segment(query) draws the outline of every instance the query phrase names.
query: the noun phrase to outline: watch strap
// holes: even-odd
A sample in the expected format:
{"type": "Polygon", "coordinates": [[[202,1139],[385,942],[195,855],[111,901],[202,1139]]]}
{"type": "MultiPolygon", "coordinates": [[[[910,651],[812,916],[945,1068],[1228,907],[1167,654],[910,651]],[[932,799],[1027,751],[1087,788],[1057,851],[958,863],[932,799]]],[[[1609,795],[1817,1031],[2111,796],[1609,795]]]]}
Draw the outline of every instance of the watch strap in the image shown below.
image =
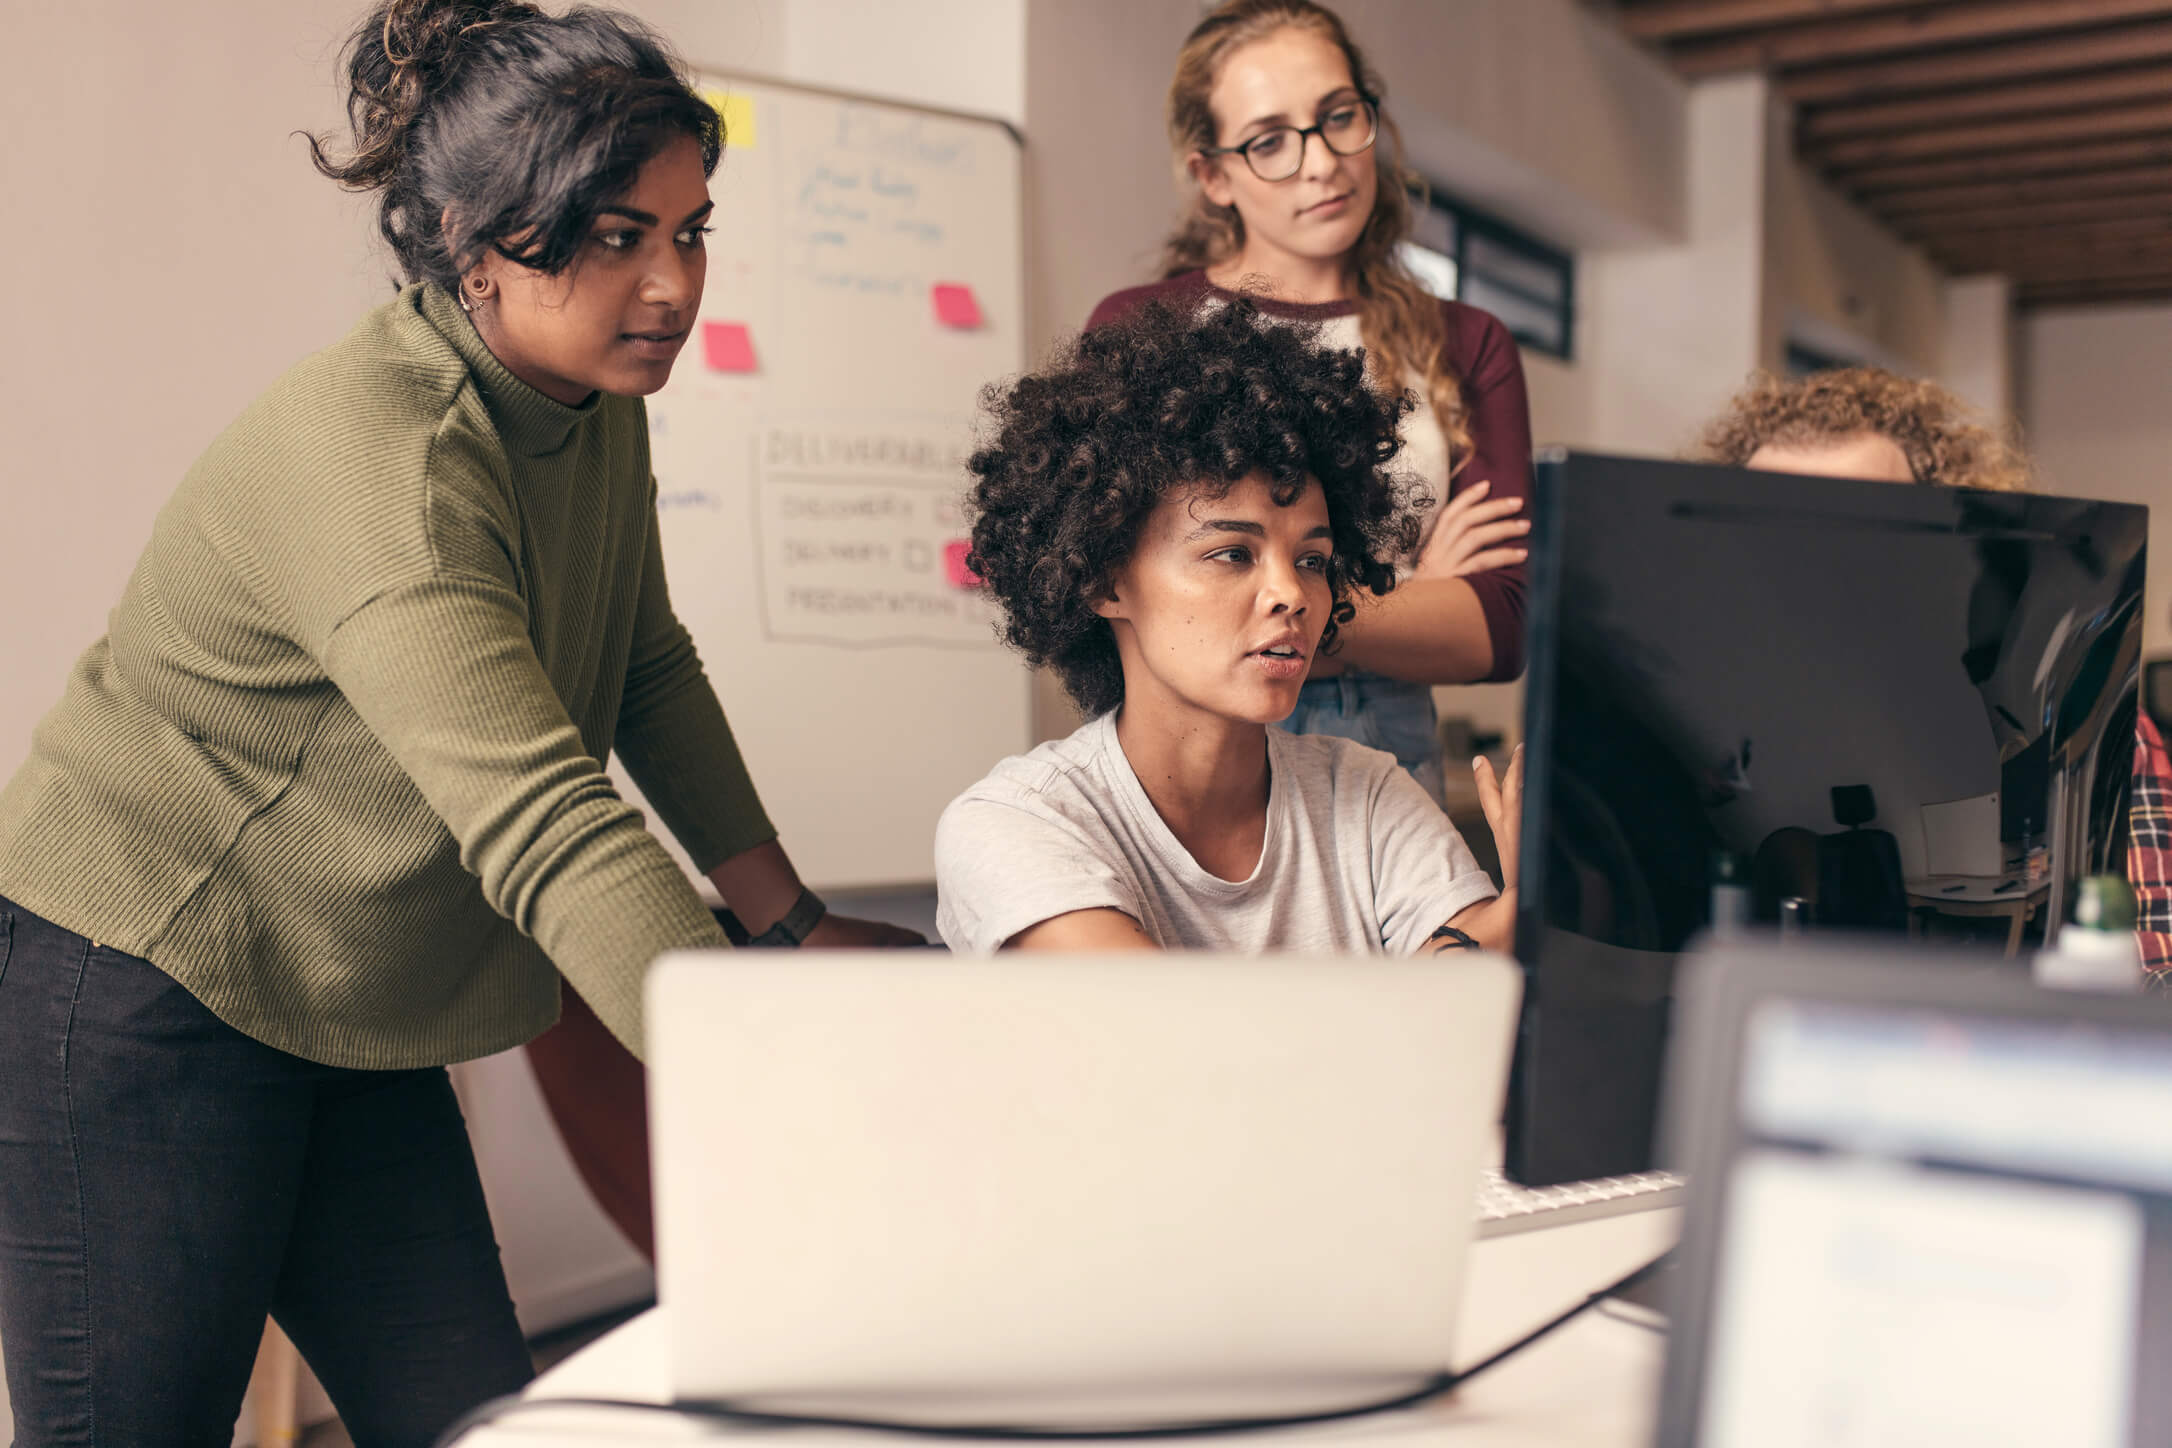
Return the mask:
{"type": "Polygon", "coordinates": [[[782,918],[748,942],[751,947],[799,947],[827,913],[827,905],[810,889],[803,887],[801,893],[782,918]]]}

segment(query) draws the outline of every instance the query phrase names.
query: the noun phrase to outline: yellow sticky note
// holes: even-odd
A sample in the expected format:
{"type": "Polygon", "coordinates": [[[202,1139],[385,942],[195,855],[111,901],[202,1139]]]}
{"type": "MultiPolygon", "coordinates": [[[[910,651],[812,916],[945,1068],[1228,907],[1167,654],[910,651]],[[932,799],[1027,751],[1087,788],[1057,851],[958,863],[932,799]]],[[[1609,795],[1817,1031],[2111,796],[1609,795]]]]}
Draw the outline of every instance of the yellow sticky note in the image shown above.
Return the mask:
{"type": "Polygon", "coordinates": [[[754,149],[757,136],[755,107],[751,96],[704,89],[700,95],[719,113],[728,149],[754,149]]]}

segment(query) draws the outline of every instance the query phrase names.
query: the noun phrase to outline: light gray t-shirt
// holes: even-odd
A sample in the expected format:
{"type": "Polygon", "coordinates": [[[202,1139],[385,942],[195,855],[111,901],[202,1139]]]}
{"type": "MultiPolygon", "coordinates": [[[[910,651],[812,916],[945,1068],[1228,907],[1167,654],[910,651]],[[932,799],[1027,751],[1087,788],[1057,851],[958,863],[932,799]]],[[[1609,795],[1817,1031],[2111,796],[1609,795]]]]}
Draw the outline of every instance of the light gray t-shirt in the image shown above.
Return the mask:
{"type": "Polygon", "coordinates": [[[1023,756],[1008,758],[945,809],[935,843],[940,934],[958,953],[989,954],[1032,925],[1078,909],[1111,908],[1130,915],[1160,947],[1242,952],[1287,951],[1402,955],[1414,953],[1443,922],[1498,893],[1448,819],[1388,754],[1342,738],[1267,730],[1271,785],[1263,853],[1250,879],[1226,882],[1200,866],[1160,818],[1117,741],[1114,710],[1023,756]]]}

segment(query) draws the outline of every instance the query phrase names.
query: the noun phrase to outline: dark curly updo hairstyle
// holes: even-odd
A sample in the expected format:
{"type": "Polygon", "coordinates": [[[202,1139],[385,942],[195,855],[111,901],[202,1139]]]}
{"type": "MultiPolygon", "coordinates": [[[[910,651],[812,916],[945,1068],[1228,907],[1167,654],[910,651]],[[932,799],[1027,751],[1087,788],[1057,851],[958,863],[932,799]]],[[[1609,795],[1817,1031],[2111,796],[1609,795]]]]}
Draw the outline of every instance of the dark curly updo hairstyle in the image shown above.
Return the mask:
{"type": "Polygon", "coordinates": [[[346,49],[353,151],[344,162],[332,160],[321,137],[308,137],[317,169],[352,190],[381,191],[379,228],[407,278],[453,288],[488,248],[521,265],[557,275],[573,264],[600,207],[630,188],[642,166],[677,136],[698,140],[705,174],[713,173],[723,143],[718,115],[693,89],[667,45],[639,22],[620,13],[582,6],[558,16],[517,0],[385,0],[358,25],[346,49]]]}
{"type": "Polygon", "coordinates": [[[1366,384],[1363,353],[1322,348],[1310,327],[1263,320],[1253,304],[1240,300],[1195,314],[1157,303],[1073,340],[1038,372],[983,391],[984,443],[970,459],[971,567],[1005,611],[1004,638],[1034,663],[1055,668],[1075,702],[1089,715],[1103,714],[1123,701],[1123,676],[1110,624],[1093,610],[1131,554],[1149,514],[1173,491],[1196,487],[1217,498],[1248,477],[1263,478],[1279,506],[1291,506],[1313,478],[1322,486],[1333,534],[1328,576],[1333,602],[1321,646],[1324,653],[1355,610],[1348,597],[1357,585],[1383,595],[1395,585],[1395,562],[1416,547],[1422,488],[1389,471],[1410,396],[1386,396],[1366,384]]]}

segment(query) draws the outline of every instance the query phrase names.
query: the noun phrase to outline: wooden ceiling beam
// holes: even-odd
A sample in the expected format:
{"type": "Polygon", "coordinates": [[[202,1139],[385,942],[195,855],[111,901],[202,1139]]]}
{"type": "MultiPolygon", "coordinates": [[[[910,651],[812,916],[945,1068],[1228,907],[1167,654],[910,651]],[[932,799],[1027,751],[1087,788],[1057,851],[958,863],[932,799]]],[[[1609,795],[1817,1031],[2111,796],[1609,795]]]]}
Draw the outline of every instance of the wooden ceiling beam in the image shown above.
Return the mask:
{"type": "Polygon", "coordinates": [[[2008,39],[2033,33],[2135,18],[2156,18],[2172,13],[2163,0],[1971,0],[1967,3],[1916,7],[1891,13],[1802,23],[1743,35],[1677,43],[1669,49],[1676,71],[1691,78],[1749,70],[1778,70],[1894,53],[2008,39]]]}
{"type": "Polygon", "coordinates": [[[1878,196],[1875,209],[1890,220],[1925,213],[1947,215],[1998,209],[2021,211],[2078,202],[2151,196],[2172,191],[2172,165],[2130,168],[2026,179],[1925,187],[1878,196]]]}
{"type": "Polygon", "coordinates": [[[2016,288],[2040,289],[2056,287],[2074,290],[2106,290],[2159,284],[2172,279],[2172,268],[2161,266],[2154,270],[2140,270],[2121,275],[2103,276],[2045,276],[2013,278],[2016,288]]]}
{"type": "Polygon", "coordinates": [[[2027,207],[2005,206],[1973,210],[1932,211],[1905,214],[1877,213],[1887,225],[1912,237],[1955,236],[1989,232],[2010,233],[2064,229],[2093,225],[2146,227],[2172,217],[2172,187],[2154,192],[2027,207]]]}
{"type": "Polygon", "coordinates": [[[2163,269],[2152,273],[2138,273],[2131,276],[2016,282],[2017,290],[2041,291],[2055,289],[2075,292],[2127,290],[2141,287],[2172,286],[2172,269],[2163,269]]]}
{"type": "Polygon", "coordinates": [[[1732,30],[1902,8],[1917,0],[1638,0],[1617,12],[1622,29],[1639,39],[1665,41],[1732,30]]]}
{"type": "Polygon", "coordinates": [[[1840,171],[1938,158],[2157,135],[2172,135],[2172,98],[2059,115],[1941,127],[1925,127],[1883,135],[1845,139],[1802,148],[1805,156],[1818,166],[1840,171]]]}
{"type": "Polygon", "coordinates": [[[1784,97],[1803,105],[1867,102],[1938,90],[1977,87],[2105,67],[2172,60],[2172,19],[2139,22],[2114,28],[2036,35],[2023,40],[1929,55],[1913,55],[1789,71],[1777,78],[1777,88],[1784,97]]]}
{"type": "Polygon", "coordinates": [[[2172,269],[2172,246],[2160,245],[2122,250],[2060,251],[1941,250],[1930,253],[1942,270],[1958,275],[1988,272],[2004,274],[2020,282],[2099,278],[2124,278],[2139,275],[2156,275],[2172,269]]]}
{"type": "Polygon", "coordinates": [[[2017,287],[2095,282],[2108,285],[2164,275],[2168,267],[2165,258],[2149,259],[2137,258],[2114,265],[2101,265],[2091,261],[2073,262],[2057,258],[2002,258],[1958,259],[1956,264],[1940,268],[1948,275],[1958,278],[1986,275],[2004,276],[2017,287]]]}
{"type": "Polygon", "coordinates": [[[2146,137],[2092,144],[2030,148],[1991,155],[1978,155],[1855,168],[1823,167],[1840,186],[1873,203],[1880,194],[1935,186],[2042,180],[2112,169],[2172,164],[2172,137],[2146,137]]]}
{"type": "Polygon", "coordinates": [[[1953,255],[2059,256],[2121,258],[2136,255],[2153,257],[2172,267],[2172,218],[2160,218],[2117,229],[2081,227],[2054,233],[2013,234],[1979,233],[1964,237],[1941,237],[1925,244],[1927,250],[1953,255]]]}
{"type": "Polygon", "coordinates": [[[1988,270],[2017,275],[2055,269],[2074,270],[2086,273],[2121,274],[2140,269],[2172,269],[2172,231],[2153,237],[2133,237],[2122,245],[2102,243],[2087,247],[2071,247],[2054,238],[2017,238],[1959,243],[1949,240],[1924,243],[1923,253],[1942,270],[1954,273],[1988,270]]]}
{"type": "Polygon", "coordinates": [[[2172,300],[2172,275],[2103,285],[2077,284],[2054,284],[2037,287],[2017,288],[2014,293],[2015,306],[2032,309],[2065,306],[2122,303],[2151,303],[2172,300]]]}
{"type": "Polygon", "coordinates": [[[1796,125],[1799,139],[1821,142],[1837,138],[2018,117],[2035,113],[2074,110],[2156,100],[2172,94],[2172,65],[2115,71],[1878,103],[1819,109],[1803,116],[1796,125]]]}

